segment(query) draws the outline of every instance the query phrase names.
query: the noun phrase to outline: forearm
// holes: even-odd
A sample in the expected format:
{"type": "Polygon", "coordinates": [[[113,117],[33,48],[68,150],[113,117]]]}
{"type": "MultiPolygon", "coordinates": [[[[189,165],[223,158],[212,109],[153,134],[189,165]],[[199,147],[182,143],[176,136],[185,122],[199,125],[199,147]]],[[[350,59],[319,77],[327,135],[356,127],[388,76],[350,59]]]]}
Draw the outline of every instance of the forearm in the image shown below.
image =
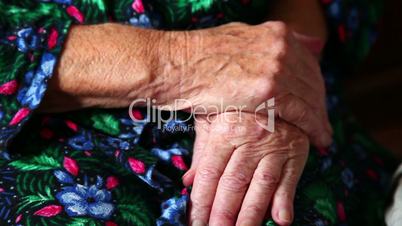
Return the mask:
{"type": "Polygon", "coordinates": [[[167,40],[166,34],[161,31],[140,29],[124,25],[110,24],[83,26],[76,26],[71,28],[58,65],[53,77],[49,82],[48,90],[41,107],[41,111],[63,111],[89,107],[100,107],[104,108],[121,107],[126,107],[134,100],[138,98],[154,98],[161,102],[166,101],[158,97],[168,98],[175,95],[174,90],[168,89],[169,83],[179,83],[179,78],[166,78],[162,75],[155,74],[155,69],[158,68],[159,59],[167,58],[171,51],[166,44],[167,40]],[[160,42],[165,42],[163,46],[160,42]]]}

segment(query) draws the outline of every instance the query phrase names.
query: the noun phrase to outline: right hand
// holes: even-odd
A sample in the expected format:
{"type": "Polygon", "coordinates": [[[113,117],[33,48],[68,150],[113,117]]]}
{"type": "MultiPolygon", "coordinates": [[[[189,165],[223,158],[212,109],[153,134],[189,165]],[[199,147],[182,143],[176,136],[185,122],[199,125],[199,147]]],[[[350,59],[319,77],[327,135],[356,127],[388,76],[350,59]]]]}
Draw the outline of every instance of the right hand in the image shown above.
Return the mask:
{"type": "Polygon", "coordinates": [[[280,118],[301,128],[309,137],[311,142],[317,146],[326,146],[330,144],[332,132],[325,106],[325,88],[318,61],[303,44],[299,43],[284,23],[280,22],[267,22],[260,25],[253,26],[240,23],[232,23],[215,28],[186,32],[168,32],[168,41],[163,43],[170,43],[165,50],[164,57],[160,57],[158,66],[155,71],[158,76],[162,75],[171,89],[176,89],[176,96],[187,101],[175,106],[175,110],[180,110],[192,108],[195,113],[219,113],[223,111],[236,109],[248,112],[254,112],[257,107],[269,99],[275,96],[275,112],[280,118]]]}

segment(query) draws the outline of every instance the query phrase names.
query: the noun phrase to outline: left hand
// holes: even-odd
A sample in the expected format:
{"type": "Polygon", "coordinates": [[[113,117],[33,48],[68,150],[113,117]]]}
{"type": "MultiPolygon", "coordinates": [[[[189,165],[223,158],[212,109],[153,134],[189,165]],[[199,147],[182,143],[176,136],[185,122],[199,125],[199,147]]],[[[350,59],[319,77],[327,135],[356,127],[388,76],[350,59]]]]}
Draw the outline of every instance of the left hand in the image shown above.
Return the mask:
{"type": "MultiPolygon", "coordinates": [[[[196,140],[194,148],[193,161],[190,169],[183,177],[183,183],[187,186],[193,184],[191,195],[191,206],[190,219],[191,225],[199,226],[207,224],[211,226],[232,225],[261,225],[270,203],[272,207],[271,215],[276,222],[281,225],[287,225],[291,223],[293,218],[293,200],[298,180],[302,173],[308,154],[309,145],[307,136],[296,127],[283,121],[276,120],[275,131],[272,133],[261,128],[256,122],[253,114],[245,113],[238,114],[231,112],[217,115],[211,118],[196,117],[196,140]]],[[[261,116],[258,120],[265,120],[261,116]]]]}

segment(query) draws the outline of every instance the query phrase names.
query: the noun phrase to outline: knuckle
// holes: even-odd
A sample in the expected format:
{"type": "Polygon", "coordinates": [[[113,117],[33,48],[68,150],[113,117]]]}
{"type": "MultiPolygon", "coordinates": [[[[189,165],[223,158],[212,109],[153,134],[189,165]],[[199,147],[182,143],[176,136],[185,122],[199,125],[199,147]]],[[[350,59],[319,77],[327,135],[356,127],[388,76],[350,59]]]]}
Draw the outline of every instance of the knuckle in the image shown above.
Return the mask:
{"type": "Polygon", "coordinates": [[[249,183],[249,179],[243,174],[241,173],[237,173],[235,174],[225,174],[221,177],[220,184],[223,189],[228,191],[237,193],[244,192],[247,188],[249,183]]]}
{"type": "Polygon", "coordinates": [[[292,192],[287,190],[281,190],[276,193],[275,192],[275,196],[276,196],[282,200],[289,203],[292,203],[293,197],[292,192]]]}
{"type": "Polygon", "coordinates": [[[274,82],[278,81],[279,77],[284,71],[285,68],[284,67],[283,63],[280,62],[282,61],[278,59],[271,63],[270,64],[268,67],[269,67],[271,74],[272,72],[272,77],[274,81],[274,82]]]}
{"type": "Polygon", "coordinates": [[[230,222],[234,220],[235,218],[236,217],[234,212],[228,210],[222,209],[217,210],[214,214],[218,219],[221,219],[225,221],[230,221],[230,222]]]}
{"type": "Polygon", "coordinates": [[[222,173],[222,169],[221,171],[219,168],[211,166],[207,166],[207,167],[200,168],[197,173],[198,175],[197,179],[201,182],[212,181],[217,181],[222,173]]]}
{"type": "Polygon", "coordinates": [[[192,195],[191,197],[191,204],[192,208],[198,212],[201,212],[203,210],[209,210],[207,211],[211,210],[212,206],[212,203],[207,203],[200,199],[196,198],[195,199],[192,195]]]}
{"type": "Polygon", "coordinates": [[[258,205],[254,204],[251,204],[249,205],[244,209],[247,214],[248,217],[254,219],[257,215],[258,216],[262,214],[265,214],[265,212],[264,208],[258,205]]]}
{"type": "Polygon", "coordinates": [[[260,172],[256,172],[254,176],[255,180],[255,183],[259,185],[260,186],[264,187],[264,189],[271,190],[277,189],[276,188],[279,182],[279,176],[272,173],[273,172],[266,171],[262,171],[260,172]]]}
{"type": "MultiPolygon", "coordinates": [[[[266,76],[266,74],[265,72],[263,76],[258,82],[258,86],[261,93],[262,91],[264,98],[268,97],[273,96],[274,93],[277,87],[276,86],[276,82],[274,76],[266,76]]],[[[269,71],[268,65],[267,67],[267,71],[269,71]]]]}
{"type": "Polygon", "coordinates": [[[272,26],[277,33],[279,35],[283,36],[287,36],[290,32],[289,28],[285,22],[281,21],[275,21],[271,23],[272,26]]]}
{"type": "Polygon", "coordinates": [[[300,109],[297,113],[296,121],[301,124],[305,124],[309,123],[310,115],[309,116],[309,111],[304,107],[300,109]]]}

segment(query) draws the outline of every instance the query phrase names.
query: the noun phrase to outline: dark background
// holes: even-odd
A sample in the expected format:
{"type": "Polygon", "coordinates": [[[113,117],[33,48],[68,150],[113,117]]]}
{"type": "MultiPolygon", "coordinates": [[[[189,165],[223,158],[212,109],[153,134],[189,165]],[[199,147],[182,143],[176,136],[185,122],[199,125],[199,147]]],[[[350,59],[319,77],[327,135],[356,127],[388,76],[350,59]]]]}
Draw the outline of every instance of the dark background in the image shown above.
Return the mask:
{"type": "Polygon", "coordinates": [[[388,148],[402,158],[402,0],[385,0],[385,12],[378,41],[374,46],[368,58],[355,74],[348,79],[344,81],[343,87],[346,99],[348,105],[354,113],[359,123],[381,144],[388,148]]]}

